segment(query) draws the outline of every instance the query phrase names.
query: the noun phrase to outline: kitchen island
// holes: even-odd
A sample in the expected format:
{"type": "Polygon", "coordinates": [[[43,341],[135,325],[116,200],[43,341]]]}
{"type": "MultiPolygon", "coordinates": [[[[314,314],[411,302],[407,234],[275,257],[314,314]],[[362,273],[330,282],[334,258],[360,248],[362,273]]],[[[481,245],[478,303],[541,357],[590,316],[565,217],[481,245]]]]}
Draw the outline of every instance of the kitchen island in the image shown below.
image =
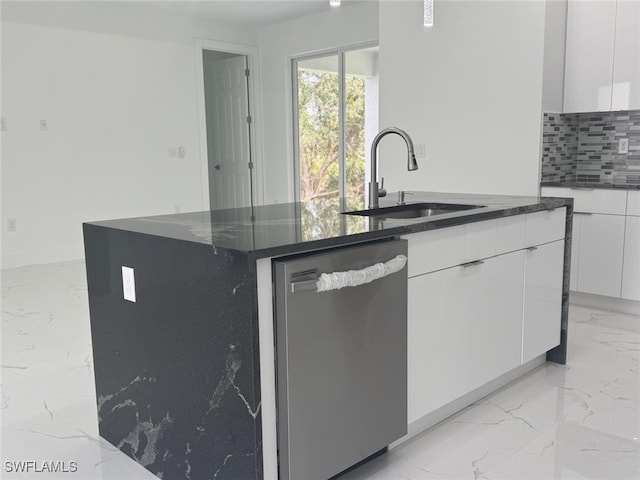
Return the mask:
{"type": "MultiPolygon", "coordinates": [[[[169,215],[88,223],[84,225],[85,244],[100,435],[161,478],[174,479],[272,478],[277,475],[271,265],[273,258],[404,236],[409,239],[409,276],[421,277],[423,272],[412,272],[412,259],[421,257],[411,247],[411,239],[435,230],[445,235],[465,225],[499,221],[557,209],[562,211],[563,272],[559,343],[546,354],[548,360],[564,364],[566,357],[568,287],[572,216],[572,199],[426,193],[412,192],[411,201],[482,205],[478,208],[420,218],[373,218],[342,214],[351,203],[343,199],[169,215]]],[[[487,250],[482,258],[497,257],[500,252],[487,250]]],[[[445,265],[425,269],[429,272],[443,270],[445,265]]],[[[524,219],[517,227],[524,238],[524,219]]],[[[394,205],[393,194],[385,204],[394,205]]]]}

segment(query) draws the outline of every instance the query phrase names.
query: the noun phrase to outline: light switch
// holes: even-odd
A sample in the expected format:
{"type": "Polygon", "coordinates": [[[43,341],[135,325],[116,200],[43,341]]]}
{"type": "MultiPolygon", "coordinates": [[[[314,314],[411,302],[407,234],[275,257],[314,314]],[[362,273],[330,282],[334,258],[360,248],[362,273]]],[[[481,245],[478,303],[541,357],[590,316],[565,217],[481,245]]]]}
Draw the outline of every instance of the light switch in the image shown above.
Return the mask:
{"type": "Polygon", "coordinates": [[[122,270],[123,290],[124,299],[132,302],[136,302],[135,281],[134,273],[134,269],[130,267],[122,266],[122,270]]]}
{"type": "Polygon", "coordinates": [[[425,158],[425,144],[416,144],[414,148],[414,153],[416,158],[425,158]]]}

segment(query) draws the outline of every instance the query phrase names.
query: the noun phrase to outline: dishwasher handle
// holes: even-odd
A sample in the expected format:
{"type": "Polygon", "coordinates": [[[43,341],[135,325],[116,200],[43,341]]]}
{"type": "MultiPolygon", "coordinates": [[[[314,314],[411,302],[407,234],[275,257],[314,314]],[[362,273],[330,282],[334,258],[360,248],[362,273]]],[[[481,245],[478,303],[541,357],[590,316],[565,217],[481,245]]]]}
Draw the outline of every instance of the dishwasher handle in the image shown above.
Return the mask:
{"type": "Polygon", "coordinates": [[[320,292],[340,289],[346,287],[354,287],[369,283],[397,272],[403,269],[408,261],[406,255],[398,255],[385,263],[380,262],[362,269],[328,273],[322,273],[318,279],[295,281],[290,283],[291,293],[314,291],[320,292]]]}

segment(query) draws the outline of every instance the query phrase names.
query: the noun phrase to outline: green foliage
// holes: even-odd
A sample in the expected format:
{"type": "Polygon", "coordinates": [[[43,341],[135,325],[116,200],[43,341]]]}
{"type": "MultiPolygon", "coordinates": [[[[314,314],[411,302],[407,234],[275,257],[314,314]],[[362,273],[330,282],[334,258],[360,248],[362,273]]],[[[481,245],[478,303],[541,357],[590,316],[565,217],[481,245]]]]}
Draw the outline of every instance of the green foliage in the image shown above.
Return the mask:
{"type": "MultiPolygon", "coordinates": [[[[339,87],[337,74],[299,69],[298,74],[299,159],[300,163],[300,200],[304,201],[321,198],[331,198],[339,196],[339,87]]],[[[346,81],[345,104],[346,168],[346,197],[363,197],[365,164],[364,159],[364,126],[365,100],[364,79],[348,75],[346,81]]]]}

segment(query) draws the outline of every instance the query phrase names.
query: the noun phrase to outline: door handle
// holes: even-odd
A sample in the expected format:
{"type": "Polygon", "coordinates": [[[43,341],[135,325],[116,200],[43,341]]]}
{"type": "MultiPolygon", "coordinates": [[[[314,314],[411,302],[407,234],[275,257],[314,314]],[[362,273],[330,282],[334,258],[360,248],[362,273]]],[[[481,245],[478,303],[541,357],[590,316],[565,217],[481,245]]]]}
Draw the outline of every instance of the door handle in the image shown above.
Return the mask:
{"type": "Polygon", "coordinates": [[[485,261],[483,260],[475,260],[477,261],[468,262],[460,265],[464,268],[472,267],[473,266],[477,266],[485,263],[485,261]]]}
{"type": "Polygon", "coordinates": [[[407,262],[407,257],[404,255],[398,255],[385,263],[381,262],[359,270],[353,270],[341,272],[325,273],[321,274],[318,278],[290,282],[290,287],[291,293],[295,293],[305,291],[314,291],[321,292],[334,290],[338,290],[345,287],[355,287],[369,283],[400,271],[404,268],[407,262]]]}

